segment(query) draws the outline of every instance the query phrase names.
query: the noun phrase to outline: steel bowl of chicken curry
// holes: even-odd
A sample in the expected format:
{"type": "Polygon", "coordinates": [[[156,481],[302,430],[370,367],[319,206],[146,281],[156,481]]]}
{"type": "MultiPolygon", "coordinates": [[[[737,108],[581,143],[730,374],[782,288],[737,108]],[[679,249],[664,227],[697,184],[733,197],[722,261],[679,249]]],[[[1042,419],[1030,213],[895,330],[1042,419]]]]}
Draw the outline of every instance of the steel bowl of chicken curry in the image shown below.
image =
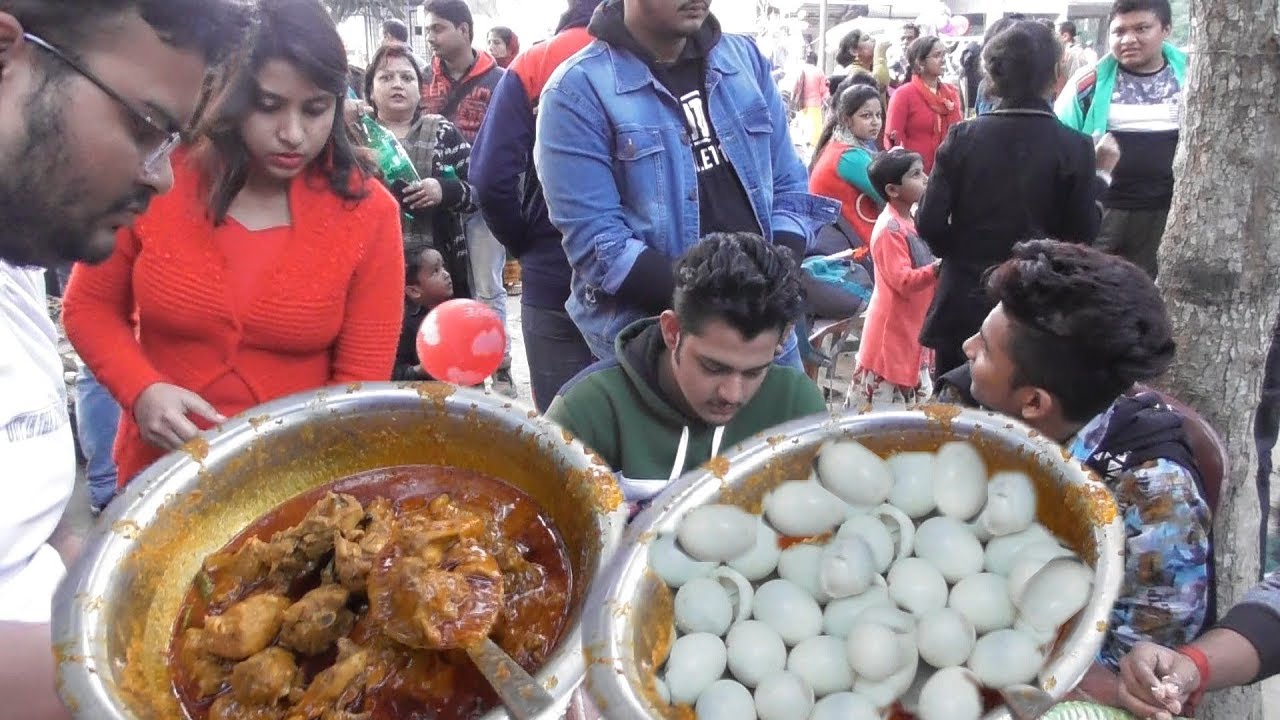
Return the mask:
{"type": "Polygon", "coordinates": [[[352,720],[505,718],[509,716],[463,649],[486,636],[508,653],[555,699],[555,715],[562,713],[585,670],[579,629],[584,597],[617,545],[627,516],[615,480],[580,444],[526,410],[483,393],[439,385],[367,384],[298,395],[265,405],[192,441],[140,475],[101,517],[55,599],[53,630],[61,696],[76,717],[109,720],[352,720]]]}

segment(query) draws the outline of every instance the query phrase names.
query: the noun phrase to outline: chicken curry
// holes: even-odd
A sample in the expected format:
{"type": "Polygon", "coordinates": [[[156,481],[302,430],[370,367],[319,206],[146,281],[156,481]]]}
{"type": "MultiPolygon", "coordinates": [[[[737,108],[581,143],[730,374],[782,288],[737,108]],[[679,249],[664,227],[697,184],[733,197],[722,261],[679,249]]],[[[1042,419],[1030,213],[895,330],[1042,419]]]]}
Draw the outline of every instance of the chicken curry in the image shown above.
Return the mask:
{"type": "Polygon", "coordinates": [[[497,706],[496,698],[463,649],[488,636],[531,673],[541,665],[564,629],[572,580],[564,545],[548,519],[528,496],[493,477],[455,468],[408,466],[361,474],[295,497],[258,520],[205,562],[180,610],[171,649],[175,692],[192,720],[469,720],[497,706]]]}

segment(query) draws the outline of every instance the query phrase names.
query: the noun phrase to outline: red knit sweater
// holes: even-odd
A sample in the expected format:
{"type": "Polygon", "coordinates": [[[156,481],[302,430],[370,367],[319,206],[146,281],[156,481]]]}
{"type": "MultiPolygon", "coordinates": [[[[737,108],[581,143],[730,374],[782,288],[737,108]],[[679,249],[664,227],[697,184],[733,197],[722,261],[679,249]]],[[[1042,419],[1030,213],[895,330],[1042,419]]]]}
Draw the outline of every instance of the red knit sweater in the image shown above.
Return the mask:
{"type": "Polygon", "coordinates": [[[124,408],[115,448],[121,486],[164,453],[142,439],[131,410],[141,392],[154,383],[169,382],[199,394],[230,372],[242,379],[246,394],[237,402],[216,408],[227,417],[281,396],[336,383],[390,379],[403,310],[404,264],[398,205],[376,180],[366,181],[367,198],[355,204],[343,202],[317,176],[296,179],[289,190],[294,229],[284,249],[264,270],[246,303],[236,303],[235,284],[226,275],[226,260],[214,239],[198,172],[185,161],[175,160],[175,187],[169,194],[156,199],[132,229],[120,232],[115,253],[100,266],[77,265],[65,295],[63,317],[67,335],[88,366],[124,408]],[[130,321],[136,307],[137,327],[130,321]]]}

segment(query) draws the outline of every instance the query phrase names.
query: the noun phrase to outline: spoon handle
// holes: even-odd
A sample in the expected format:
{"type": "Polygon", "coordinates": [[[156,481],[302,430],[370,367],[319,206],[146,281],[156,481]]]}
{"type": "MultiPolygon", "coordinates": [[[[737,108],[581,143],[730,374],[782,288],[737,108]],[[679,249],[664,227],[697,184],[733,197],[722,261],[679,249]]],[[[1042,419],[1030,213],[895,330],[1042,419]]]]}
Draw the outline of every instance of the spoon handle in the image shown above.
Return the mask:
{"type": "Polygon", "coordinates": [[[497,693],[504,706],[515,720],[533,720],[550,710],[554,702],[553,697],[504,651],[487,637],[466,649],[469,656],[497,693]]]}

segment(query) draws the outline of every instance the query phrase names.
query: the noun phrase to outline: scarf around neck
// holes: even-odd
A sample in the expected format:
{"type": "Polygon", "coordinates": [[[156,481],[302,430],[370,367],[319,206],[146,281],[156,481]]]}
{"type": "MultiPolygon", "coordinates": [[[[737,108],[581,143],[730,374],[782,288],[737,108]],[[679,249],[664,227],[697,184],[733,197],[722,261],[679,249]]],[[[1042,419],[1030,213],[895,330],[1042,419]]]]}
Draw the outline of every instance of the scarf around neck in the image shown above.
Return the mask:
{"type": "Polygon", "coordinates": [[[938,88],[936,92],[930,88],[919,75],[913,75],[911,82],[917,89],[919,93],[929,107],[935,114],[935,133],[941,133],[944,119],[949,117],[955,112],[956,106],[955,98],[949,97],[947,85],[940,80],[938,82],[938,88]]]}

